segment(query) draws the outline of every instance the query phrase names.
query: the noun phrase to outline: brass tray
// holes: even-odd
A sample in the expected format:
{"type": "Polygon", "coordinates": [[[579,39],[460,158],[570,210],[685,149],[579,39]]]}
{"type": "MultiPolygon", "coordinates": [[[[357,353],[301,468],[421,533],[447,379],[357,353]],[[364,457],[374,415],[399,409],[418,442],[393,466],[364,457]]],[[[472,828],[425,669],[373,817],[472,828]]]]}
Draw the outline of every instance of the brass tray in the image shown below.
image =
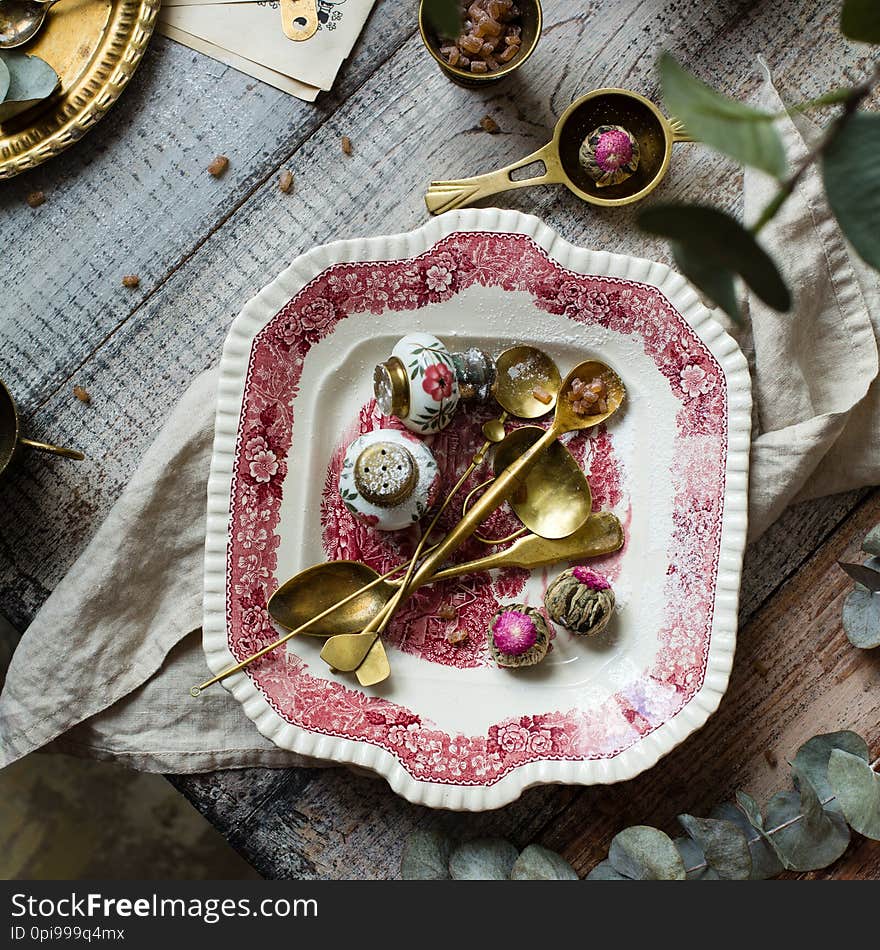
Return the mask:
{"type": "Polygon", "coordinates": [[[131,78],[144,53],[156,21],[161,0],[60,0],[49,12],[44,28],[33,42],[24,47],[22,51],[42,57],[55,69],[61,80],[60,90],[46,103],[0,126],[0,179],[10,178],[53,157],[83,137],[111,107],[131,78]]]}

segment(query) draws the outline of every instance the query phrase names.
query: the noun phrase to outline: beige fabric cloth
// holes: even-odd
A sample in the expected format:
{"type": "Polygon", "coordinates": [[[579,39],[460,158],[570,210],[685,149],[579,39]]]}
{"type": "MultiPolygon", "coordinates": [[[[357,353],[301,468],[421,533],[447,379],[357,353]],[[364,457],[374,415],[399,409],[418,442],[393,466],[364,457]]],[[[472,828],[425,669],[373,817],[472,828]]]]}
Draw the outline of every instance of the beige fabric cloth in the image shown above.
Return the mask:
{"type": "MultiPolygon", "coordinates": [[[[283,766],[304,761],[264,740],[228,692],[219,687],[192,701],[187,690],[207,673],[199,642],[206,487],[213,432],[215,373],[208,372],[195,381],[156,440],[104,525],[29,627],[13,657],[0,700],[0,767],[46,744],[91,756],[117,759],[137,769],[186,772],[247,765],[283,766]],[[130,591],[131,600],[119,600],[119,589],[130,591]]],[[[880,481],[880,395],[877,340],[880,333],[880,281],[847,248],[825,204],[817,171],[810,170],[779,218],[768,227],[763,238],[786,269],[797,296],[796,310],[779,316],[752,299],[748,301],[752,329],[741,335],[753,369],[756,408],[751,473],[750,513],[753,538],[762,532],[790,502],[880,481]]],[[[745,220],[753,220],[773,192],[773,183],[757,173],[745,173],[745,220]]],[[[805,151],[804,139],[789,121],[782,128],[793,161],[805,151]]],[[[780,111],[782,105],[769,81],[763,93],[767,107],[780,111]]],[[[638,245],[621,249],[638,254],[638,245]]]]}

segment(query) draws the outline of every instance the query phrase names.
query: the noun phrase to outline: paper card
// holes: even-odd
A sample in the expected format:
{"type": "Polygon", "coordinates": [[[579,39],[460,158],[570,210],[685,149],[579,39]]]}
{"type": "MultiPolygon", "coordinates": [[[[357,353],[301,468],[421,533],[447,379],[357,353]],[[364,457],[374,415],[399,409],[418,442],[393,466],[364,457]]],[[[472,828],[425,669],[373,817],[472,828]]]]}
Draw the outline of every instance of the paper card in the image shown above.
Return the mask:
{"type": "Polygon", "coordinates": [[[243,73],[251,76],[299,99],[309,102],[314,102],[320,91],[319,89],[277,72],[183,31],[167,23],[160,19],[157,24],[157,31],[171,39],[198,52],[202,53],[243,73]]]}
{"type": "Polygon", "coordinates": [[[277,72],[324,90],[331,88],[340,67],[351,51],[375,0],[319,0],[319,30],[307,41],[293,42],[283,34],[278,3],[208,3],[173,6],[163,5],[160,15],[162,22],[277,72]]]}

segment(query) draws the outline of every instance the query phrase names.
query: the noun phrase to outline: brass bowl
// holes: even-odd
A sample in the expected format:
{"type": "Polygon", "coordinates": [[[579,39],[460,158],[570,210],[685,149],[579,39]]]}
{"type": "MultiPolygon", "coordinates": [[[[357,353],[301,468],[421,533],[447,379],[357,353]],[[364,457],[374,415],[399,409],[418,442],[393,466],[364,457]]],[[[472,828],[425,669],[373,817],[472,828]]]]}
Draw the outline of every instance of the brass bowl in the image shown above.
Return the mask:
{"type": "Polygon", "coordinates": [[[496,71],[483,74],[476,74],[469,71],[450,66],[440,54],[440,41],[433,36],[424,16],[424,0],[420,0],[419,9],[419,29],[424,45],[443,71],[453,82],[466,87],[481,87],[498,81],[518,69],[529,57],[536,47],[541,34],[543,20],[540,0],[517,0],[517,5],[521,11],[522,29],[522,42],[519,53],[509,62],[496,71]]]}
{"type": "Polygon", "coordinates": [[[21,435],[19,418],[16,406],[6,386],[0,380],[0,475],[5,470],[17,453],[19,448],[23,446],[43,452],[81,461],[84,457],[80,452],[50,444],[27,439],[21,435]]]}

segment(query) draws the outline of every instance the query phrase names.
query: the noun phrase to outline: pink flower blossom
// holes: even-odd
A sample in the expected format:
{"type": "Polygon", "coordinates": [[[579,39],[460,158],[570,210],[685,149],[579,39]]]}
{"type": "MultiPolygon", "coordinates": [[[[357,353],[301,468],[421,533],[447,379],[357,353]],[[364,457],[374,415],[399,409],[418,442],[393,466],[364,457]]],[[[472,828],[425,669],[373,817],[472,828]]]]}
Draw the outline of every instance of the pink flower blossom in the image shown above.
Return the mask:
{"type": "Polygon", "coordinates": [[[327,335],[336,322],[336,312],[332,303],[324,297],[318,297],[307,304],[300,310],[300,322],[303,336],[311,343],[317,343],[327,335]]]}
{"type": "Polygon", "coordinates": [[[454,378],[452,372],[445,364],[437,363],[428,367],[425,373],[425,377],[422,382],[422,388],[438,403],[452,395],[454,378]]]}
{"type": "Polygon", "coordinates": [[[537,628],[533,619],[527,614],[520,611],[508,610],[500,614],[495,621],[492,630],[493,643],[500,652],[510,656],[519,656],[524,654],[536,644],[538,636],[537,628]]]}
{"type": "Polygon", "coordinates": [[[680,381],[682,389],[688,396],[695,397],[709,392],[715,384],[702,367],[696,364],[689,364],[680,371],[680,381]]]}
{"type": "Polygon", "coordinates": [[[496,733],[496,742],[501,749],[510,754],[520,753],[526,751],[529,741],[530,736],[529,731],[517,723],[506,723],[498,726],[496,733]]]}
{"type": "Polygon", "coordinates": [[[605,590],[610,589],[610,585],[607,580],[597,573],[583,566],[576,566],[572,572],[574,577],[581,583],[594,590],[605,590]]]}
{"type": "Polygon", "coordinates": [[[428,289],[436,293],[442,293],[446,291],[451,287],[454,277],[453,272],[447,267],[435,264],[427,270],[425,278],[428,289]]]}
{"type": "Polygon", "coordinates": [[[279,466],[277,458],[273,452],[267,450],[257,452],[250,462],[249,470],[251,475],[256,481],[264,483],[269,481],[278,471],[279,466]]]}

